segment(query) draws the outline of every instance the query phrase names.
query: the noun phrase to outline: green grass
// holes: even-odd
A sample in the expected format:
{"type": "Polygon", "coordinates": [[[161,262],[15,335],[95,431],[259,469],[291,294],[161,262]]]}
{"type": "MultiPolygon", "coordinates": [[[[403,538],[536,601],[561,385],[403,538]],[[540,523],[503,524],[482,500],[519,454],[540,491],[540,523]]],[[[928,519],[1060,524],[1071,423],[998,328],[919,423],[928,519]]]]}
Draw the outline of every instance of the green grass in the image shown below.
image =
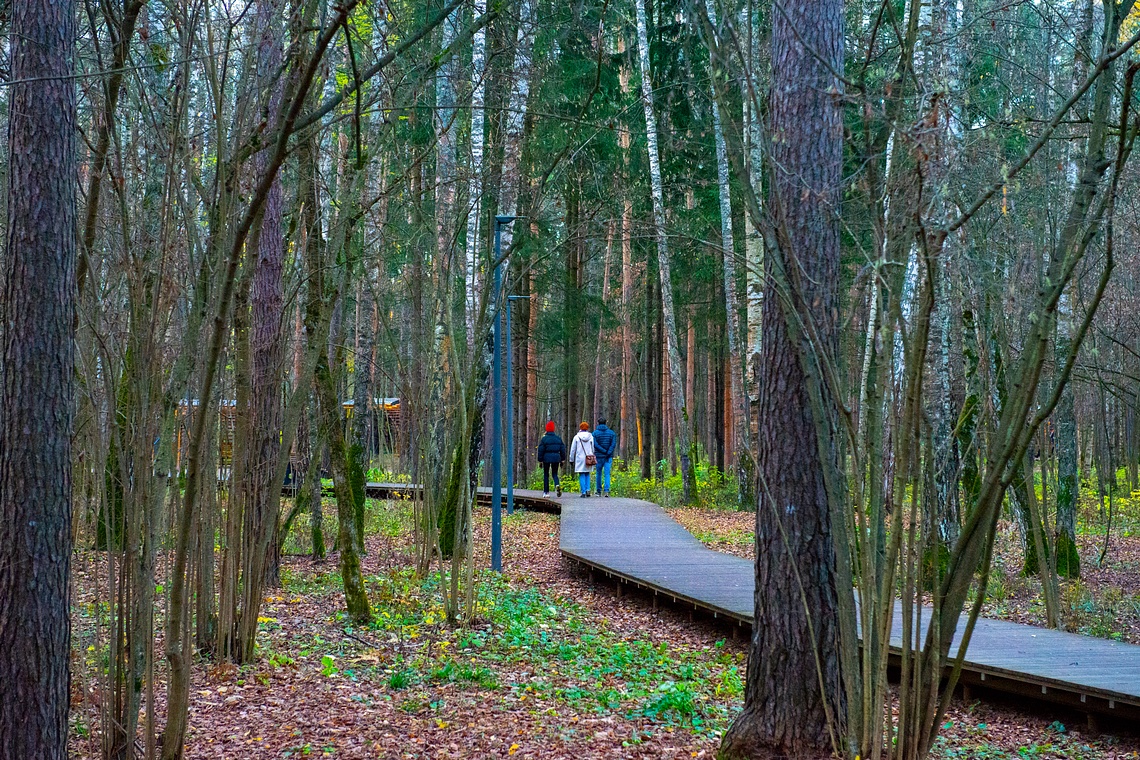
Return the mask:
{"type": "MultiPolygon", "coordinates": [[[[365,503],[365,536],[380,535],[393,539],[410,530],[412,518],[412,510],[411,503],[404,499],[383,500],[367,499],[365,503]]],[[[284,545],[284,554],[307,554],[311,552],[311,519],[309,514],[302,514],[295,519],[284,545]]],[[[337,533],[336,500],[331,497],[325,497],[322,502],[322,524],[327,549],[331,552],[337,533]]],[[[291,507],[291,499],[286,504],[286,510],[291,507]]]]}
{"type": "MultiPolygon", "coordinates": [[[[654,466],[654,478],[642,481],[639,462],[615,458],[611,470],[611,494],[616,497],[638,498],[668,507],[680,506],[682,493],[682,479],[680,471],[673,473],[668,461],[663,459],[654,466]]],[[[699,458],[696,465],[697,493],[699,505],[707,508],[737,509],[737,485],[734,478],[728,477],[706,459],[699,458]]],[[[560,479],[564,492],[579,493],[579,479],[575,473],[564,473],[560,479]]],[[[536,490],[543,488],[542,470],[538,467],[528,478],[528,487],[536,490]]],[[[595,486],[592,475],[591,486],[595,486]]]]}

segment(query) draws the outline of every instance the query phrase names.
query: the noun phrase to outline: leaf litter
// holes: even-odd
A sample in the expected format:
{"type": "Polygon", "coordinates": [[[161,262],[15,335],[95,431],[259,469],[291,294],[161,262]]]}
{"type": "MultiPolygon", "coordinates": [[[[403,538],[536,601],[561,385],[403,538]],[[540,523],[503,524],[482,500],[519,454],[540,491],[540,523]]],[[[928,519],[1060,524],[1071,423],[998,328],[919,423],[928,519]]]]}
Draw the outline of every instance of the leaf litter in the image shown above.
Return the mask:
{"type": "MultiPolygon", "coordinates": [[[[617,596],[611,586],[595,582],[558,554],[558,518],[521,511],[503,520],[504,574],[480,573],[478,619],[454,629],[446,625],[435,580],[412,577],[408,530],[385,529],[370,537],[363,565],[377,621],[368,628],[353,628],[345,621],[335,555],[318,564],[303,556],[284,557],[281,588],[269,590],[259,623],[257,663],[242,668],[198,659],[193,668],[187,758],[368,758],[503,757],[551,760],[594,758],[711,758],[742,700],[747,642],[730,638],[712,622],[669,607],[654,608],[644,595],[617,596]]],[[[934,754],[940,758],[1137,758],[1140,741],[1089,737],[1052,719],[993,705],[955,701],[934,754]]],[[[681,510],[673,513],[705,542],[745,556],[751,514],[681,510]]],[[[489,523],[487,510],[476,511],[476,567],[488,565],[489,523]]],[[[407,519],[406,504],[376,501],[369,506],[388,522],[407,519]]],[[[73,757],[97,758],[98,742],[93,733],[72,739],[73,757]]],[[[164,672],[160,667],[155,713],[162,726],[164,672]]],[[[91,725],[97,725],[97,713],[83,697],[91,725]]]]}

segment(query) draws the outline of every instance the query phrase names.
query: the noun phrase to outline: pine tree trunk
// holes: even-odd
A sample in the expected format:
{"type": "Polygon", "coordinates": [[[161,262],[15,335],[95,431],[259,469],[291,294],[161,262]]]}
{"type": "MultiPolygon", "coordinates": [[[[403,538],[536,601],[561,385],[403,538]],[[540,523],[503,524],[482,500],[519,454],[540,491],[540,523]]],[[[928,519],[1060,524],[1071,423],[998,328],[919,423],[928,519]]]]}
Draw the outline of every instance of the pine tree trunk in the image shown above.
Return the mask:
{"type": "Polygon", "coordinates": [[[70,642],[69,596],[72,492],[71,426],[73,410],[76,226],[76,87],[73,79],[77,10],[70,0],[12,0],[10,11],[8,130],[7,246],[0,261],[3,292],[0,336],[0,626],[0,757],[43,760],[67,758],[70,642]]]}
{"type": "Polygon", "coordinates": [[[680,458],[683,487],[681,501],[685,504],[695,503],[697,496],[695,473],[691,460],[693,445],[689,415],[684,396],[683,367],[679,347],[672,289],[669,248],[666,228],[663,186],[658,145],[658,130],[654,103],[645,4],[646,0],[636,0],[636,11],[639,57],[642,80],[641,93],[646,122],[648,153],[660,282],[665,344],[671,390],[670,400],[673,414],[676,418],[675,446],[680,458]]]}
{"type": "Polygon", "coordinates": [[[836,312],[840,237],[838,219],[842,162],[841,84],[834,75],[843,68],[843,5],[841,0],[794,0],[773,11],[771,112],[773,212],[783,250],[770,252],[797,283],[796,303],[781,299],[773,284],[766,291],[767,303],[780,306],[764,311],[763,366],[759,417],[762,421],[758,458],[762,487],[757,515],[757,548],[754,634],[749,656],[744,710],[726,733],[721,749],[722,758],[752,758],[764,752],[795,757],[830,757],[847,722],[839,665],[838,595],[830,513],[820,449],[799,350],[789,335],[790,308],[812,316],[824,350],[835,356],[837,344],[836,312]]]}

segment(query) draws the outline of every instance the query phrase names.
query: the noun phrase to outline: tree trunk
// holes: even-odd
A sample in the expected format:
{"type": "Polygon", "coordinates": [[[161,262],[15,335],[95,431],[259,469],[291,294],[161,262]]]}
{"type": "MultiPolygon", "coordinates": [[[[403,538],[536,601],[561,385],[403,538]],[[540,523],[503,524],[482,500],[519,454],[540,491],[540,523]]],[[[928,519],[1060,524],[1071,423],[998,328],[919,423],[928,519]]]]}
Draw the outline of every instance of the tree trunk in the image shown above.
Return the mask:
{"type": "MultiPolygon", "coordinates": [[[[440,271],[447,271],[453,255],[455,245],[453,224],[456,202],[457,128],[455,123],[457,118],[457,85],[459,74],[459,64],[457,56],[451,56],[440,66],[440,73],[436,80],[436,106],[435,113],[436,153],[435,212],[437,254],[440,260],[440,271]]],[[[456,8],[441,25],[440,49],[445,50],[455,42],[459,31],[460,9],[456,8]]],[[[413,197],[420,197],[415,186],[418,182],[418,175],[413,175],[413,197]]]]}
{"type": "Polygon", "coordinates": [[[650,276],[650,261],[647,261],[647,272],[645,281],[644,314],[643,322],[644,326],[639,365],[641,372],[638,410],[639,420],[639,452],[642,481],[653,479],[655,470],[652,452],[655,438],[655,431],[663,424],[660,415],[656,413],[660,374],[656,369],[656,348],[659,344],[656,335],[656,316],[658,312],[656,304],[655,278],[650,276]]]}
{"type": "MultiPolygon", "coordinates": [[[[336,384],[328,354],[321,346],[315,346],[316,359],[315,382],[322,436],[328,442],[330,466],[337,506],[338,527],[337,542],[340,558],[339,562],[348,615],[355,622],[365,622],[371,618],[371,612],[364,586],[357,549],[359,541],[356,535],[355,501],[348,475],[348,452],[345,443],[342,409],[337,397],[336,384]]],[[[320,229],[312,226],[309,231],[308,271],[310,292],[307,307],[307,327],[322,321],[321,310],[335,308],[335,297],[324,287],[324,276],[320,271],[326,263],[319,240],[320,229]]],[[[317,331],[306,329],[313,340],[317,331]]],[[[316,219],[310,216],[309,222],[316,225],[316,219]]]]}
{"type": "MultiPolygon", "coordinates": [[[[1056,429],[1057,463],[1056,506],[1056,571],[1060,576],[1077,579],[1080,575],[1080,560],[1075,540],[1076,510],[1079,491],[1077,437],[1073,383],[1066,383],[1062,388],[1059,402],[1054,414],[1056,429]]],[[[1066,290],[1059,301],[1055,348],[1056,360],[1055,365],[1059,374],[1072,343],[1072,306],[1066,290]]]]}
{"type": "Polygon", "coordinates": [[[646,0],[636,0],[639,59],[642,78],[642,102],[646,120],[648,152],[655,230],[658,253],[658,269],[661,285],[661,299],[664,322],[666,351],[671,390],[671,404],[673,413],[676,418],[675,445],[680,457],[683,487],[681,501],[685,504],[694,504],[697,498],[696,480],[691,458],[693,446],[689,413],[684,396],[683,367],[679,347],[672,288],[668,240],[665,223],[665,211],[656,114],[654,105],[645,4],[646,0]]]}
{"type": "MultiPolygon", "coordinates": [[[[636,406],[632,397],[635,386],[632,314],[633,290],[632,237],[633,204],[631,195],[629,170],[631,137],[629,128],[623,121],[619,129],[619,141],[622,153],[622,186],[623,190],[621,228],[622,265],[621,288],[621,357],[620,417],[618,429],[620,453],[623,459],[628,460],[636,437],[632,433],[636,423],[636,406]]],[[[623,54],[619,75],[619,81],[623,98],[630,92],[630,71],[623,54]]],[[[625,52],[625,40],[623,35],[618,42],[619,52],[625,52]]]]}
{"type": "MultiPolygon", "coordinates": [[[[753,505],[756,497],[754,485],[755,476],[751,450],[749,408],[744,388],[745,372],[740,340],[740,309],[737,295],[735,249],[732,227],[732,212],[729,168],[725,138],[714,84],[710,83],[712,112],[716,153],[721,224],[721,251],[727,335],[729,412],[724,416],[732,421],[733,434],[731,451],[734,456],[738,490],[738,506],[753,505]]],[[[758,256],[757,266],[762,267],[762,246],[758,230],[750,230],[746,239],[748,247],[748,263],[752,266],[752,255],[758,256]]],[[[717,23],[714,0],[704,0],[710,21],[715,27],[717,23]]],[[[745,92],[746,113],[750,113],[748,96],[745,92]]],[[[715,60],[710,60],[710,64],[715,71],[715,60]]],[[[749,316],[753,312],[749,298],[749,316]]],[[[753,129],[748,125],[750,137],[753,129]]]]}
{"type": "MultiPolygon", "coordinates": [[[[746,214],[746,338],[743,358],[748,379],[748,402],[750,411],[759,391],[762,341],[762,317],[764,298],[764,242],[762,234],[751,214],[746,214]]],[[[743,29],[748,43],[746,73],[747,79],[752,85],[745,90],[742,100],[744,113],[744,147],[743,156],[750,185],[755,188],[757,200],[762,200],[763,172],[762,134],[758,87],[759,77],[757,70],[760,61],[761,37],[753,3],[747,3],[743,13],[745,22],[743,29]]],[[[749,428],[745,433],[754,446],[757,432],[752,431],[750,414],[749,428]]]]}
{"type": "Polygon", "coordinates": [[[607,226],[606,248],[604,258],[601,297],[601,312],[598,328],[591,336],[595,345],[593,398],[591,423],[595,425],[600,417],[609,418],[609,413],[606,407],[604,389],[607,383],[608,373],[606,362],[609,353],[604,350],[605,320],[606,306],[609,300],[610,288],[610,268],[612,257],[615,226],[612,220],[607,226]]]}
{"type": "Polygon", "coordinates": [[[568,431],[575,430],[579,420],[579,405],[581,396],[580,379],[583,374],[580,367],[580,354],[582,315],[580,291],[582,258],[581,249],[580,190],[576,176],[571,176],[567,181],[566,200],[566,227],[568,238],[566,246],[566,261],[563,308],[563,387],[565,391],[565,418],[568,431]]]}
{"type": "MultiPolygon", "coordinates": [[[[140,12],[145,4],[145,0],[128,0],[123,5],[121,16],[108,11],[109,5],[103,5],[103,14],[109,28],[114,26],[112,60],[106,68],[108,74],[104,86],[104,101],[89,172],[86,196],[87,203],[84,212],[84,221],[77,275],[78,291],[82,295],[95,247],[102,181],[107,164],[118,101],[126,71],[124,65],[130,52],[131,43],[140,12]]],[[[92,29],[92,36],[97,36],[97,30],[92,29]]]]}
{"type": "Polygon", "coordinates": [[[813,319],[823,351],[837,351],[836,306],[840,238],[838,220],[842,159],[841,84],[834,75],[843,68],[843,6],[841,0],[794,0],[773,11],[771,114],[773,198],[770,205],[781,243],[782,268],[799,282],[793,301],[782,299],[773,284],[766,291],[767,303],[781,306],[765,310],[759,419],[763,421],[758,452],[762,488],[757,513],[757,548],[754,632],[749,658],[744,709],[723,739],[722,757],[753,758],[762,752],[799,757],[830,757],[833,751],[843,753],[839,738],[846,725],[846,708],[840,678],[836,561],[824,468],[834,466],[822,461],[800,350],[812,350],[792,343],[788,330],[792,309],[813,319]]]}
{"type": "MultiPolygon", "coordinates": [[[[256,240],[256,262],[251,282],[250,349],[252,364],[250,395],[250,455],[247,460],[250,485],[242,529],[242,597],[233,656],[239,662],[250,662],[254,656],[254,644],[271,549],[274,545],[281,498],[281,484],[275,480],[281,444],[283,376],[285,363],[282,326],[284,298],[283,280],[285,248],[282,226],[284,201],[281,180],[277,177],[270,186],[256,240]]],[[[267,91],[264,109],[272,119],[280,109],[282,82],[278,75],[282,62],[281,31],[278,27],[280,10],[274,0],[259,0],[257,9],[258,51],[258,84],[267,91]]],[[[264,174],[268,167],[268,157],[259,154],[257,174],[264,174]]]]}
{"type": "MultiPolygon", "coordinates": [[[[470,143],[471,159],[469,169],[465,244],[467,341],[469,351],[473,348],[476,339],[475,332],[481,285],[479,274],[479,236],[482,211],[482,189],[484,152],[486,49],[486,30],[481,26],[474,34],[472,45],[471,75],[472,79],[470,143]]],[[[474,0],[473,16],[477,18],[484,13],[486,6],[485,0],[474,0]]]]}
{"type": "Polygon", "coordinates": [[[70,646],[69,585],[71,550],[71,426],[73,406],[76,226],[76,89],[73,76],[77,11],[72,1],[13,0],[10,9],[10,72],[8,144],[7,245],[2,262],[3,290],[0,353],[0,611],[0,757],[42,760],[67,757],[70,646]]]}

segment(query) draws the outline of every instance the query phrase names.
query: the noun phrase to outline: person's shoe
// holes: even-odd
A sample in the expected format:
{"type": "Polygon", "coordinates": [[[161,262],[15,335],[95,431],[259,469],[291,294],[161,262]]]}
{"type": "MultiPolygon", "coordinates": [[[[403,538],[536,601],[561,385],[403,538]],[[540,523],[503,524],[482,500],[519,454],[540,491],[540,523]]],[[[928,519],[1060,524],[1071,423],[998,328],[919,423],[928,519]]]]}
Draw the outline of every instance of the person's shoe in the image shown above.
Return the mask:
{"type": "Polygon", "coordinates": [[[562,490],[560,486],[556,488],[556,494],[558,498],[562,497],[562,490]]]}
{"type": "Polygon", "coordinates": [[[543,492],[542,496],[544,497],[542,498],[547,498],[549,497],[549,493],[547,492],[543,492]]]}
{"type": "Polygon", "coordinates": [[[610,495],[609,491],[607,491],[603,494],[605,498],[609,498],[610,496],[610,495]]]}

